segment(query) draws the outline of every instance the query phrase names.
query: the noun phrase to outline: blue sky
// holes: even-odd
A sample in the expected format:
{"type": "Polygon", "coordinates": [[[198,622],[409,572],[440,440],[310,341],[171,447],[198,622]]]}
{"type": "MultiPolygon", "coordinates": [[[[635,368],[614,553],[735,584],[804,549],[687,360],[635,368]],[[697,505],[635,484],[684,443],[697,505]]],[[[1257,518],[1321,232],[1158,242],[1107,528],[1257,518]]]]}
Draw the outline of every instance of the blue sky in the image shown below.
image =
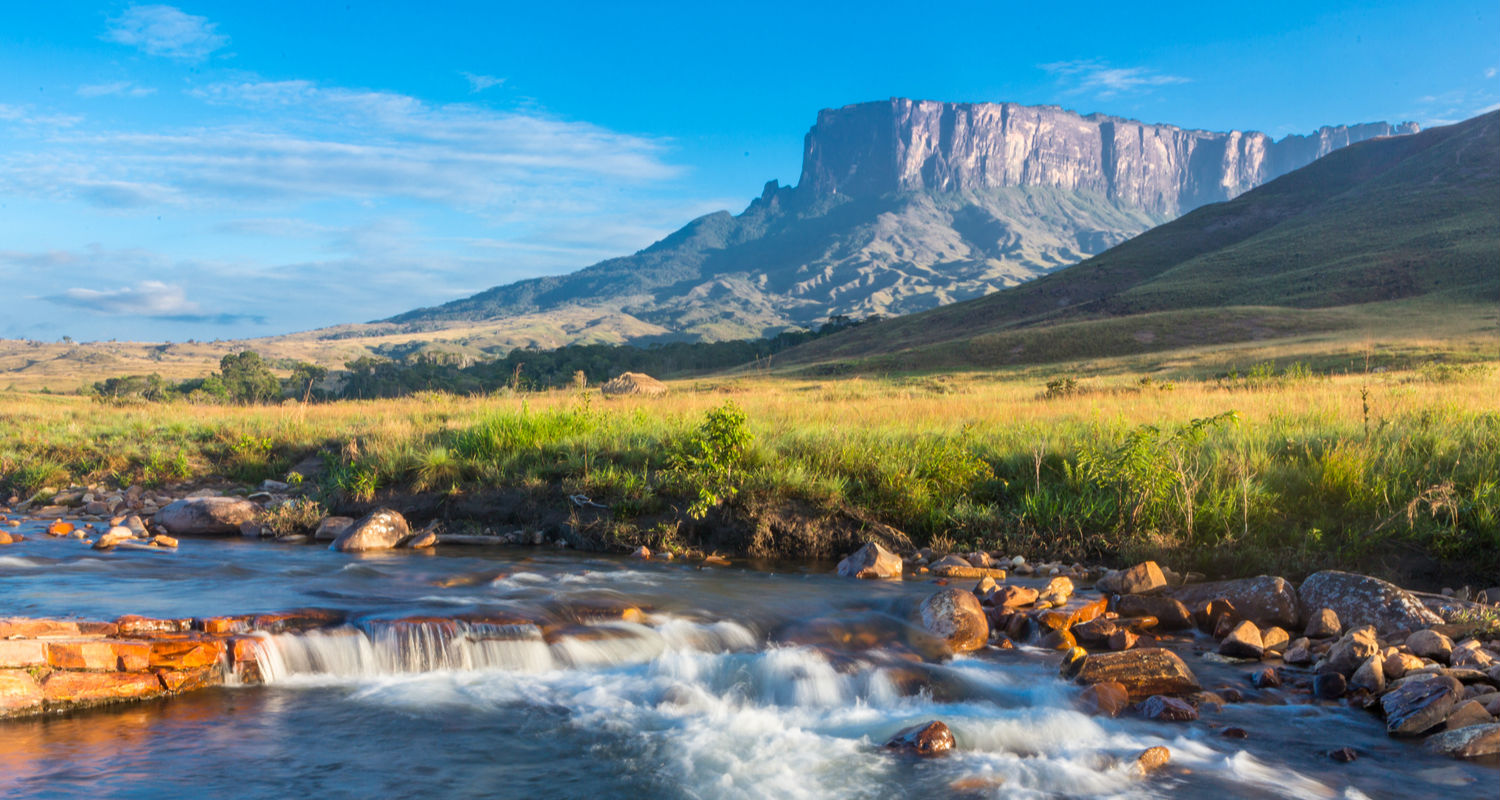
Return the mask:
{"type": "Polygon", "coordinates": [[[1278,137],[1336,123],[1412,119],[1429,126],[1464,119],[1500,104],[1500,6],[1487,2],[1153,4],[1149,13],[1122,4],[702,3],[74,3],[55,1],[0,6],[0,274],[11,300],[0,320],[0,337],[181,340],[259,336],[382,317],[525,277],[567,271],[641,248],[703,212],[742,209],[768,179],[796,183],[803,136],[819,109],[887,97],[1052,104],[1198,128],[1263,130],[1278,137]]]}

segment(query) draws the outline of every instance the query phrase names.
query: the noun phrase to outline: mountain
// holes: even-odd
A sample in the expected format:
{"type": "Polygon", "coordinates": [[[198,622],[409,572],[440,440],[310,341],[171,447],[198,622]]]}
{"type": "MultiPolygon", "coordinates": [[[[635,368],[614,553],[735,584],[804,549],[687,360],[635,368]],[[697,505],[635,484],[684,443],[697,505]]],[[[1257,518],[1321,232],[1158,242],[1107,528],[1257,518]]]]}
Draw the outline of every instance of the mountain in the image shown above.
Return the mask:
{"type": "Polygon", "coordinates": [[[1377,331],[1402,323],[1434,332],[1457,317],[1470,317],[1493,332],[1500,293],[1500,111],[1407,136],[1356,143],[1226,202],[1204,206],[1066,270],[982,298],[856,328],[779,355],[781,363],[875,360],[883,367],[913,369],[995,365],[1111,355],[1191,345],[1246,340],[1367,323],[1377,331]]]}
{"type": "Polygon", "coordinates": [[[894,99],[823,111],[805,139],[802,173],[796,188],[770,182],[741,215],[718,212],[700,218],[635,255],[611,259],[574,273],[507,284],[445,305],[404,313],[383,322],[411,326],[505,319],[535,322],[545,315],[565,313],[583,330],[645,330],[655,337],[719,339],[760,336],[794,326],[812,325],[832,315],[902,315],[984,295],[1075,263],[1194,208],[1230,198],[1353,142],[1416,131],[1414,123],[1325,127],[1312,134],[1276,140],[1257,132],[1207,132],[1095,114],[1085,116],[1053,106],[949,103],[894,99]]]}

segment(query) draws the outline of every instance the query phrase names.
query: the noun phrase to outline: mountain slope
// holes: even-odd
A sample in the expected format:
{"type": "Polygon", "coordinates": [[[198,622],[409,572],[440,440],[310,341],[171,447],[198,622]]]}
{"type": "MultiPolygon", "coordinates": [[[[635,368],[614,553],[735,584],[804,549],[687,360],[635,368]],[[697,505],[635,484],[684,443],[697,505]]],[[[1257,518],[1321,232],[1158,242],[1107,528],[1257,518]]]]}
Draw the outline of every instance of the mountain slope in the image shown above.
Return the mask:
{"type": "Polygon", "coordinates": [[[1382,123],[1330,128],[1277,141],[1258,133],[1195,131],[1049,107],[923,102],[898,99],[823,111],[805,141],[802,175],[796,188],[773,183],[738,217],[722,211],[698,219],[647,249],[573,273],[500,286],[439,307],[408,312],[385,321],[415,326],[554,313],[629,319],[634,327],[660,330],[660,337],[719,339],[762,335],[789,327],[815,324],[835,313],[853,316],[906,314],[988,294],[1076,263],[1197,206],[1226,199],[1355,141],[1416,130],[1382,123]]]}
{"type": "MultiPolygon", "coordinates": [[[[1008,332],[1022,350],[1048,336],[1087,337],[1089,321],[1122,319],[1176,313],[1184,325],[1210,327],[1269,313],[1292,328],[1295,315],[1266,309],[1325,309],[1430,297],[1432,313],[1440,314],[1445,301],[1470,303],[1500,300],[1500,111],[1455,125],[1352,145],[1227,202],[1203,207],[1064,271],[979,299],[855,329],[782,354],[783,363],[866,358],[904,352],[903,363],[926,364],[940,345],[946,363],[983,351],[992,364],[1008,360],[992,346],[965,349],[959,345],[1008,332]],[[1216,308],[1215,315],[1183,312],[1216,308]]],[[[1339,313],[1303,314],[1312,325],[1340,325],[1339,313]]],[[[1226,330],[1210,339],[1234,340],[1235,332],[1226,330]]],[[[1239,335],[1253,338],[1255,325],[1245,324],[1239,335]]],[[[1113,321],[1094,330],[1118,330],[1113,321]]]]}

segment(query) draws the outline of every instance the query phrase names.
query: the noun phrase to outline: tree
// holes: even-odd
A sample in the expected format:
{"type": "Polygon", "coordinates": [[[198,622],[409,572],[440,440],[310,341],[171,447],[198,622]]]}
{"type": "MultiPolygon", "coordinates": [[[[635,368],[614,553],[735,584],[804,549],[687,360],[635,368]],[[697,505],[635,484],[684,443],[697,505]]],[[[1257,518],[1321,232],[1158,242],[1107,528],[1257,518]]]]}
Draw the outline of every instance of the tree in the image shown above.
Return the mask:
{"type": "Polygon", "coordinates": [[[292,375],[285,381],[284,392],[293,397],[300,397],[304,404],[312,397],[315,385],[327,377],[328,372],[326,368],[306,362],[297,362],[293,368],[292,375]]]}
{"type": "Polygon", "coordinates": [[[220,376],[230,399],[243,403],[260,403],[279,398],[281,394],[281,383],[271,372],[257,352],[247,350],[223,356],[220,366],[220,376]]]}

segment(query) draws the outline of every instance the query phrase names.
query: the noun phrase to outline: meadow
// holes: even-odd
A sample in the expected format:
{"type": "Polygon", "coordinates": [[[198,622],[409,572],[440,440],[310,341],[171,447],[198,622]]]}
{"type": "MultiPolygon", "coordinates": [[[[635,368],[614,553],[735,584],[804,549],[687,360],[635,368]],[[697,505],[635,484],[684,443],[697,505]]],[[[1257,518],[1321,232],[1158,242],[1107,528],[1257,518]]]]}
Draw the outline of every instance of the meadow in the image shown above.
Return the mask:
{"type": "Polygon", "coordinates": [[[846,508],[904,530],[915,542],[950,549],[981,547],[1044,557],[1119,562],[1146,557],[1219,576],[1275,571],[1292,577],[1322,567],[1362,569],[1430,586],[1490,581],[1500,568],[1500,382],[1492,363],[1430,363],[1407,369],[1323,375],[1305,363],[1267,361],[1227,370],[1142,371],[1139,364],[1082,373],[1040,366],[982,373],[824,379],[766,374],[677,381],[665,398],[606,398],[591,389],[471,397],[431,393],[391,400],[257,406],[104,403],[70,395],[0,394],[0,483],[19,499],[71,483],[164,484],[219,476],[248,484],[267,478],[300,480],[288,471],[309,456],[320,456],[325,469],[307,479],[324,505],[425,492],[462,494],[509,487],[565,504],[564,495],[583,494],[609,507],[608,546],[682,547],[697,517],[790,498],[820,508],[846,508]]]}

